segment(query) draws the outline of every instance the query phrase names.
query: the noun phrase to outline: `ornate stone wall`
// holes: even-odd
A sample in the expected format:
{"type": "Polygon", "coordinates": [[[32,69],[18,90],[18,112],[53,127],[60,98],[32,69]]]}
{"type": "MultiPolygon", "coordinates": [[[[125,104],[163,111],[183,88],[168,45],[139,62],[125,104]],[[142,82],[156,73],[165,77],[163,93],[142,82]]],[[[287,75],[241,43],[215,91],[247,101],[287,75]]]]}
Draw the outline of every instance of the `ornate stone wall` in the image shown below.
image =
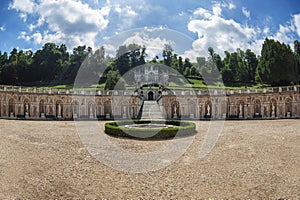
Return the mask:
{"type": "MultiPolygon", "coordinates": [[[[2,86],[0,88],[0,118],[17,118],[40,119],[54,118],[57,119],[73,119],[71,118],[86,119],[137,118],[144,99],[137,92],[123,91],[78,91],[25,88],[2,86]]],[[[249,90],[229,91],[213,90],[209,93],[205,91],[163,91],[158,101],[166,118],[203,119],[209,118],[216,119],[246,119],[261,118],[265,119],[274,118],[298,118],[300,115],[300,86],[294,86],[292,87],[270,88],[259,90],[249,90]]]]}

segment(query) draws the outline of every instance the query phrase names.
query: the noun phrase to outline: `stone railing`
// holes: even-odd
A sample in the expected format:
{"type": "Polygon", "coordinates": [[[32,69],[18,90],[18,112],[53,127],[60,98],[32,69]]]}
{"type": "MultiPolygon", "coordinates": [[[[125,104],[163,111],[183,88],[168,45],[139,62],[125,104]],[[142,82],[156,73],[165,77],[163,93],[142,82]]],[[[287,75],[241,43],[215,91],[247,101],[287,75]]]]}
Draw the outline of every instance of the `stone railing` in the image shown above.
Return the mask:
{"type": "MultiPolygon", "coordinates": [[[[132,95],[136,96],[139,94],[133,90],[108,90],[86,89],[66,89],[48,88],[28,87],[14,86],[0,85],[0,92],[13,92],[22,93],[45,94],[52,94],[79,95],[114,96],[112,95],[119,96],[128,96],[132,95]]],[[[162,95],[188,96],[192,96],[195,95],[199,96],[204,95],[223,95],[246,94],[278,93],[291,92],[300,92],[300,84],[295,86],[273,87],[256,88],[258,89],[253,88],[233,89],[211,89],[195,90],[191,89],[181,90],[176,90],[176,89],[168,91],[164,91],[162,95]]]]}
{"type": "Polygon", "coordinates": [[[163,95],[187,96],[194,95],[200,96],[203,95],[217,96],[218,95],[225,95],[244,94],[255,94],[272,93],[276,93],[295,92],[300,92],[300,85],[296,85],[298,86],[275,87],[271,87],[257,88],[258,89],[254,88],[232,89],[212,89],[194,90],[190,89],[182,90],[176,90],[167,91],[163,92],[163,95]]]}
{"type": "Polygon", "coordinates": [[[20,93],[41,94],[52,94],[79,95],[89,95],[114,96],[112,95],[118,96],[122,96],[137,95],[139,94],[133,91],[135,90],[107,90],[87,89],[67,89],[47,88],[28,87],[14,86],[0,85],[0,92],[11,92],[20,93]]]}

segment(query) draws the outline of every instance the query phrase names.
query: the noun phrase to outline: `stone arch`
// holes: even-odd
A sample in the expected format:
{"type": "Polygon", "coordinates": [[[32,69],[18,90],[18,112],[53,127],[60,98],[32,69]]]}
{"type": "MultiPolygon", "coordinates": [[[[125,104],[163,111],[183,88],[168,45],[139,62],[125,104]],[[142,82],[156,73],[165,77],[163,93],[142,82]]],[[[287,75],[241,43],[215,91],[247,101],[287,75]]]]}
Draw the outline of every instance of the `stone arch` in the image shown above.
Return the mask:
{"type": "Polygon", "coordinates": [[[74,100],[74,102],[73,100],[71,104],[72,118],[75,119],[77,118],[80,117],[79,110],[79,101],[78,100],[74,100]]]}
{"type": "Polygon", "coordinates": [[[8,104],[8,113],[9,117],[14,117],[15,115],[15,100],[12,98],[10,98],[8,104]]]}
{"type": "Polygon", "coordinates": [[[205,118],[211,118],[212,116],[212,104],[211,100],[207,100],[205,103],[205,116],[204,114],[205,118]]]}
{"type": "Polygon", "coordinates": [[[39,116],[43,118],[44,116],[45,118],[46,109],[46,105],[45,101],[46,103],[45,99],[41,99],[39,102],[39,116]]]}
{"type": "Polygon", "coordinates": [[[276,117],[277,115],[277,102],[273,97],[271,100],[270,98],[269,110],[270,112],[269,113],[270,117],[276,117]]]}
{"type": "Polygon", "coordinates": [[[287,117],[291,117],[293,113],[292,112],[292,108],[293,104],[292,103],[292,99],[289,97],[288,96],[285,100],[285,116],[287,117]]]}
{"type": "Polygon", "coordinates": [[[220,109],[221,113],[221,118],[226,118],[226,117],[228,113],[228,104],[226,100],[221,101],[221,105],[220,103],[221,107],[220,109]]]}
{"type": "Polygon", "coordinates": [[[171,107],[171,118],[179,118],[181,114],[180,105],[180,103],[176,100],[172,102],[171,107]]]}
{"type": "Polygon", "coordinates": [[[245,114],[245,104],[243,100],[239,100],[237,106],[237,114],[238,118],[244,118],[245,114]]]}
{"type": "Polygon", "coordinates": [[[106,118],[110,118],[112,114],[112,107],[111,100],[109,99],[105,101],[104,104],[104,114],[106,118]]]}
{"type": "Polygon", "coordinates": [[[120,102],[119,106],[120,112],[122,118],[127,118],[128,109],[129,105],[128,101],[124,100],[125,101],[120,102]]]}
{"type": "Polygon", "coordinates": [[[103,106],[101,100],[98,100],[97,103],[97,110],[96,115],[103,115],[102,112],[103,108],[101,107],[103,106]]]}
{"type": "Polygon", "coordinates": [[[254,100],[254,117],[261,117],[261,101],[259,99],[255,99],[257,100],[254,100]]]}
{"type": "Polygon", "coordinates": [[[188,113],[191,115],[188,117],[193,118],[197,117],[196,116],[196,111],[197,113],[196,108],[196,104],[193,100],[189,100],[191,101],[188,101],[188,113]]]}
{"type": "Polygon", "coordinates": [[[151,89],[149,92],[148,90],[147,97],[149,98],[146,98],[150,101],[156,100],[154,99],[154,95],[155,96],[153,91],[151,89]]]}
{"type": "Polygon", "coordinates": [[[96,118],[96,109],[97,111],[95,102],[91,101],[89,102],[88,103],[88,115],[90,119],[92,119],[96,118]]]}
{"type": "Polygon", "coordinates": [[[57,100],[55,104],[56,106],[56,117],[58,118],[62,118],[64,116],[63,113],[63,101],[61,100],[57,100]]]}

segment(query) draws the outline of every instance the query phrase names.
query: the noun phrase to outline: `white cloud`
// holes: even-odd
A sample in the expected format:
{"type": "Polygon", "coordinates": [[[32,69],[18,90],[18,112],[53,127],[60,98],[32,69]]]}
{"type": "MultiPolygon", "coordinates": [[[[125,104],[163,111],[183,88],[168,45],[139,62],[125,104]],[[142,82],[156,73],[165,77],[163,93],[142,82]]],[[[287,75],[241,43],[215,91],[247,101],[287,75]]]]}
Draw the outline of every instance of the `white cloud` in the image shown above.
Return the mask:
{"type": "Polygon", "coordinates": [[[215,4],[214,6],[213,4],[212,11],[213,9],[213,14],[219,16],[223,13],[222,12],[221,5],[219,4],[215,4]]]}
{"type": "Polygon", "coordinates": [[[213,14],[209,13],[211,12],[205,9],[200,7],[199,9],[198,7],[198,9],[194,11],[193,15],[197,17],[198,16],[202,17],[206,19],[210,18],[212,15],[213,14]]]}
{"type": "Polygon", "coordinates": [[[281,25],[280,23],[279,28],[279,29],[277,33],[269,37],[272,39],[277,40],[281,42],[283,42],[287,44],[291,44],[293,41],[291,37],[290,38],[290,34],[293,30],[293,27],[290,25],[281,25]]]}
{"type": "Polygon", "coordinates": [[[198,38],[193,43],[193,49],[186,52],[185,55],[189,57],[194,60],[199,56],[208,56],[208,48],[213,47],[216,52],[222,56],[224,56],[224,51],[236,51],[237,48],[245,49],[250,48],[256,53],[259,53],[262,42],[261,40],[257,40],[257,33],[261,31],[257,28],[253,28],[243,24],[238,23],[232,19],[226,19],[220,16],[221,11],[215,11],[215,4],[212,9],[213,11],[209,11],[202,8],[196,10],[192,19],[188,24],[188,30],[197,34],[198,38]]]}
{"type": "Polygon", "coordinates": [[[294,14],[294,23],[296,30],[296,31],[299,37],[300,35],[300,14],[296,14],[295,16],[294,14]]]}
{"type": "Polygon", "coordinates": [[[36,44],[41,44],[43,40],[42,34],[38,32],[36,34],[35,32],[32,36],[33,39],[36,44]]]}
{"type": "Polygon", "coordinates": [[[22,12],[29,13],[33,13],[34,11],[35,5],[34,0],[13,0],[13,2],[9,4],[9,9],[15,9],[22,12]]]}
{"type": "Polygon", "coordinates": [[[31,37],[26,34],[28,33],[24,32],[21,32],[17,39],[22,39],[26,41],[30,41],[31,37]]]}
{"type": "Polygon", "coordinates": [[[166,44],[172,44],[172,41],[165,39],[167,38],[153,37],[149,36],[142,33],[136,33],[135,35],[126,39],[123,44],[124,44],[128,45],[134,43],[143,46],[147,47],[146,52],[148,54],[148,58],[152,59],[153,58],[161,53],[164,48],[166,44]]]}
{"type": "Polygon", "coordinates": [[[123,32],[114,36],[110,38],[106,38],[105,44],[104,46],[107,54],[114,57],[119,46],[124,45],[135,44],[146,47],[146,52],[148,56],[146,59],[151,59],[156,56],[160,56],[166,44],[171,45],[178,54],[177,48],[183,48],[183,47],[176,45],[174,41],[177,38],[179,38],[176,32],[167,29],[163,27],[156,27],[152,28],[147,27],[143,28],[131,30],[127,32],[123,32]]]}
{"type": "Polygon", "coordinates": [[[227,9],[232,10],[236,8],[235,3],[234,5],[231,1],[230,3],[223,2],[220,4],[222,8],[229,8],[227,9]]]}
{"type": "Polygon", "coordinates": [[[122,5],[117,4],[113,6],[114,8],[114,10],[118,15],[121,23],[119,23],[119,29],[122,30],[125,28],[131,28],[138,16],[138,13],[136,11],[135,12],[131,6],[127,6],[129,5],[123,7],[122,5]]]}
{"type": "Polygon", "coordinates": [[[20,15],[19,15],[21,19],[25,22],[27,21],[27,14],[25,13],[20,13],[20,15]]]}
{"type": "Polygon", "coordinates": [[[35,25],[31,24],[29,25],[29,29],[31,32],[37,27],[35,25]]]}
{"type": "Polygon", "coordinates": [[[78,1],[56,0],[42,0],[40,4],[39,4],[37,8],[39,14],[42,18],[49,26],[50,30],[56,32],[60,31],[66,34],[79,33],[83,33],[96,32],[104,29],[108,25],[108,20],[104,18],[103,12],[107,15],[107,9],[102,10],[98,10],[92,9],[86,4],[84,4],[78,1]]]}
{"type": "Polygon", "coordinates": [[[2,26],[0,26],[0,31],[5,31],[6,29],[4,25],[2,26]]]}
{"type": "Polygon", "coordinates": [[[269,27],[265,27],[263,31],[263,32],[265,35],[269,34],[270,30],[269,27]]]}
{"type": "Polygon", "coordinates": [[[101,9],[92,9],[89,5],[76,0],[41,0],[38,4],[34,5],[32,1],[26,0],[29,5],[28,7],[20,5],[20,0],[14,0],[14,3],[10,7],[21,11],[24,13],[28,10],[27,12],[38,16],[38,20],[28,26],[29,30],[34,33],[24,35],[24,33],[21,33],[19,38],[28,41],[28,38],[36,44],[40,44],[48,42],[65,43],[70,48],[84,44],[94,47],[95,45],[95,39],[98,33],[106,28],[109,22],[107,18],[110,11],[110,7],[104,7],[101,9]],[[38,30],[38,27],[46,27],[45,31],[38,30]]]}
{"type": "Polygon", "coordinates": [[[242,7],[242,12],[245,17],[250,18],[250,11],[248,10],[244,7],[242,7]]]}
{"type": "Polygon", "coordinates": [[[134,17],[138,15],[132,8],[131,6],[127,6],[123,8],[120,7],[120,5],[117,5],[115,8],[115,10],[118,14],[119,12],[119,15],[126,17],[134,17]]]}
{"type": "Polygon", "coordinates": [[[236,8],[236,7],[233,3],[229,3],[228,6],[229,9],[231,10],[236,8]]]}

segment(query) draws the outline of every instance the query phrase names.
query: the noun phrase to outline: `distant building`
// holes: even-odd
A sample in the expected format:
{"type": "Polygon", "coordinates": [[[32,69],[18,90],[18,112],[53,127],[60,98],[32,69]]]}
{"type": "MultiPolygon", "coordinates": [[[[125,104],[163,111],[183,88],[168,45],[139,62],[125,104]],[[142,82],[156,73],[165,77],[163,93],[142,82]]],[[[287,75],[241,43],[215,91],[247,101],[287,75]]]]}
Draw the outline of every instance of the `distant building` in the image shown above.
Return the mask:
{"type": "Polygon", "coordinates": [[[148,65],[150,66],[146,66],[140,67],[134,71],[135,87],[138,88],[144,85],[150,85],[157,84],[163,86],[167,86],[169,78],[168,70],[159,65],[148,65]]]}

